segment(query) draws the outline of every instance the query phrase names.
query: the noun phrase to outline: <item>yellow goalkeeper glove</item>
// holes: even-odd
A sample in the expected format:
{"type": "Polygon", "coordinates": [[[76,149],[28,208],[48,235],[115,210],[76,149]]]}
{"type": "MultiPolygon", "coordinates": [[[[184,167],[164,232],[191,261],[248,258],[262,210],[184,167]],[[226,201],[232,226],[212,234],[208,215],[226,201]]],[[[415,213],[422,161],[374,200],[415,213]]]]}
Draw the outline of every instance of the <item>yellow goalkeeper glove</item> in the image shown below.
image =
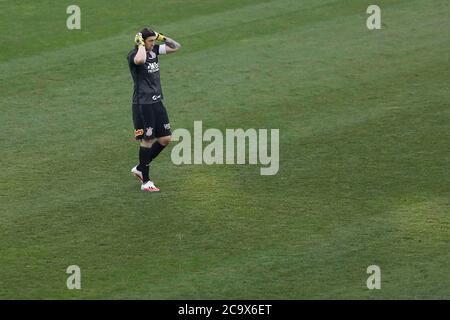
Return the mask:
{"type": "Polygon", "coordinates": [[[158,41],[165,42],[167,38],[163,34],[156,32],[155,32],[157,37],[156,40],[158,41]]]}
{"type": "Polygon", "coordinates": [[[135,41],[134,39],[136,45],[139,46],[145,46],[144,40],[142,36],[142,32],[141,34],[140,32],[136,34],[135,39],[135,41]]]}

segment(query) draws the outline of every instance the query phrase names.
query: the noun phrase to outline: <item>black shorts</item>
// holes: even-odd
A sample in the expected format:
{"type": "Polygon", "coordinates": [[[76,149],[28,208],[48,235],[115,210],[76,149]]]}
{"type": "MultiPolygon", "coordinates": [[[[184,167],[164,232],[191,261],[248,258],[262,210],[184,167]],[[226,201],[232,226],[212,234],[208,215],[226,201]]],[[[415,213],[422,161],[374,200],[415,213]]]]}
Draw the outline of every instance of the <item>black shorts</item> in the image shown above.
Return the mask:
{"type": "Polygon", "coordinates": [[[171,136],[170,124],[167,112],[164,106],[161,101],[153,104],[139,104],[141,105],[133,104],[132,107],[132,116],[134,125],[135,133],[135,137],[137,141],[143,139],[147,140],[160,137],[167,136],[171,136]]]}

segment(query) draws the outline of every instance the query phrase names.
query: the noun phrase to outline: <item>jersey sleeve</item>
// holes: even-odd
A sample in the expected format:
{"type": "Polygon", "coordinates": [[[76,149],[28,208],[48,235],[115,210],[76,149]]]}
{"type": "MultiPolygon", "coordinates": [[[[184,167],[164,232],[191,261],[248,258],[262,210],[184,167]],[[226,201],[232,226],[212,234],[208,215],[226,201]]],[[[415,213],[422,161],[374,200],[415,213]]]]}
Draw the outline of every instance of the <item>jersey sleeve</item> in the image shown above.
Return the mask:
{"type": "Polygon", "coordinates": [[[157,52],[161,55],[163,55],[167,53],[166,50],[166,44],[162,44],[164,45],[159,45],[159,52],[157,52]]]}
{"type": "Polygon", "coordinates": [[[164,44],[160,45],[156,45],[154,46],[152,51],[157,55],[162,55],[166,54],[166,45],[164,44]]]}

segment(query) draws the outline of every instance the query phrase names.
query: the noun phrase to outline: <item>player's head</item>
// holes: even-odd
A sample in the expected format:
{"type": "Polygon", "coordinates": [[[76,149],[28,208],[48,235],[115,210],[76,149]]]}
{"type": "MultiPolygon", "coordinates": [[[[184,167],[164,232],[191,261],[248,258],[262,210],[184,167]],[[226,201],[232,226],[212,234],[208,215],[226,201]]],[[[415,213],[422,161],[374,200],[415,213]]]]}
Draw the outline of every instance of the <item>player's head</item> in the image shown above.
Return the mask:
{"type": "Polygon", "coordinates": [[[157,37],[156,33],[152,30],[146,27],[140,31],[144,40],[145,45],[145,49],[148,51],[152,50],[155,43],[155,41],[157,37]]]}

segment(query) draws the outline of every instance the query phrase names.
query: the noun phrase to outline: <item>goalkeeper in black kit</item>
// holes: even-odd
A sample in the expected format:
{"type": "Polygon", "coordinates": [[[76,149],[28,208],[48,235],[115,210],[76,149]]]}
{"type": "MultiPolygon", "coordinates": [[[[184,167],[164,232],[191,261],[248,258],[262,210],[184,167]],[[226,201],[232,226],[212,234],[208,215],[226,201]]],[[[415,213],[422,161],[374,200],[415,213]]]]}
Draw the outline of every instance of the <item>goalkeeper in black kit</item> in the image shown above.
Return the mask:
{"type": "Polygon", "coordinates": [[[145,28],[135,35],[135,45],[134,49],[130,51],[127,58],[129,67],[134,84],[134,88],[132,102],[132,115],[134,126],[135,138],[140,141],[139,156],[139,164],[132,168],[131,173],[141,181],[141,190],[151,192],[160,191],[149,178],[150,164],[171,141],[171,134],[170,123],[167,112],[163,104],[163,95],[160,80],[160,76],[158,56],[176,52],[182,47],[179,43],[159,33],[148,28],[145,28]],[[164,43],[156,45],[156,41],[164,43]]]}

